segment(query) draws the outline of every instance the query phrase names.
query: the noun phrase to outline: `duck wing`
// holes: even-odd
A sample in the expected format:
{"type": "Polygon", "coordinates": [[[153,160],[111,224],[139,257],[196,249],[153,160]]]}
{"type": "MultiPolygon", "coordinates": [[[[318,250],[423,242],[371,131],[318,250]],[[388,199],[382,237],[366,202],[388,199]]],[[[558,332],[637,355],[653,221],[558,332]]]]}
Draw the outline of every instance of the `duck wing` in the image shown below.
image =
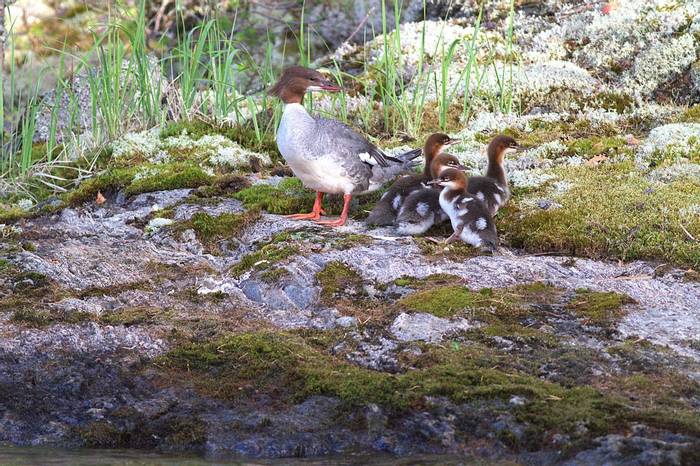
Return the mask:
{"type": "Polygon", "coordinates": [[[350,127],[340,121],[322,118],[317,118],[316,120],[319,137],[327,140],[326,142],[338,152],[357,157],[359,161],[372,166],[378,165],[382,167],[389,167],[389,161],[397,163],[403,163],[404,161],[388,155],[350,127]]]}

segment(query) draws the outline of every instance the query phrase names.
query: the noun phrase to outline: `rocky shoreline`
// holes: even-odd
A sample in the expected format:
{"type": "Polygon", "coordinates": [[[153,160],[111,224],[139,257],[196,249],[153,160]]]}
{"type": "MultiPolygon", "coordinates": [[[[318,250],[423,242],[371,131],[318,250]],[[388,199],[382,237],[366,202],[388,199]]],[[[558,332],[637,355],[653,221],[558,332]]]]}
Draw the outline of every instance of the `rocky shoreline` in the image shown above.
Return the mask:
{"type": "Polygon", "coordinates": [[[210,255],[193,230],[179,232],[172,226],[153,231],[146,229],[154,205],[180,212],[243,215],[241,202],[223,199],[194,204],[191,189],[144,194],[127,201],[65,209],[53,215],[20,222],[27,242],[8,251],[2,280],[11,293],[3,297],[2,344],[3,441],[21,445],[125,447],[202,451],[211,456],[276,457],[325,455],[364,448],[393,454],[450,453],[551,464],[569,458],[572,465],[656,455],[659,464],[675,462],[697,450],[696,430],[685,431],[664,415],[662,424],[648,413],[624,413],[638,420],[610,420],[608,410],[627,410],[617,397],[624,393],[639,403],[661,378],[690,416],[696,408],[700,353],[687,338],[699,332],[700,284],[683,280],[683,270],[673,269],[658,277],[656,265],[640,262],[625,264],[501,251],[498,255],[463,258],[464,251],[447,248],[425,255],[412,239],[391,236],[391,231],[368,230],[358,221],[335,232],[266,213],[220,254],[210,255]],[[566,433],[523,409],[595,382],[605,392],[616,382],[615,397],[590,393],[594,400],[551,401],[568,406],[560,415],[575,428],[566,433]],[[406,394],[402,378],[425,371],[425,398],[390,401],[406,394]],[[284,384],[298,385],[296,366],[316,359],[303,377],[321,377],[318,387],[297,388],[307,395],[287,393],[284,384]],[[443,358],[455,358],[455,377],[427,373],[443,358]],[[250,351],[257,351],[263,360],[291,357],[302,359],[272,364],[249,361],[238,369],[236,357],[246,361],[250,351]],[[246,256],[268,251],[241,274],[232,273],[246,256]],[[601,301],[603,315],[576,313],[578,299],[580,308],[601,301]],[[269,250],[278,246],[295,252],[277,260],[269,250]],[[323,366],[329,363],[351,371],[346,378],[323,366]],[[383,394],[355,386],[364,382],[389,390],[383,394]],[[475,373],[488,379],[470,388],[475,373]],[[461,289],[474,291],[474,296],[452,296],[461,289]],[[502,377],[524,378],[504,387],[502,377]]]}
{"type": "MultiPolygon", "coordinates": [[[[436,227],[423,237],[399,237],[393,228],[367,228],[363,219],[380,194],[360,197],[352,204],[349,225],[333,230],[283,217],[310,208],[314,198],[283,166],[269,134],[257,139],[250,128],[206,121],[179,121],[120,136],[103,150],[110,156],[98,172],[60,196],[45,196],[37,203],[16,193],[9,196],[0,225],[0,444],[19,446],[130,448],[203,454],[210,458],[322,457],[358,451],[392,455],[449,455],[499,464],[697,464],[700,460],[700,155],[700,12],[693,2],[627,0],[609,14],[568,1],[517,2],[515,40],[510,50],[503,41],[509,14],[504,2],[489,1],[477,61],[495,57],[494,65],[486,67],[478,88],[458,85],[469,56],[462,47],[443,69],[437,36],[469,42],[475,13],[472,2],[429,2],[429,22],[415,22],[415,1],[401,25],[401,78],[408,91],[419,86],[420,30],[429,30],[425,69],[444,71],[459,103],[443,108],[448,132],[463,141],[450,149],[474,175],[485,170],[484,143],[500,132],[516,138],[527,150],[505,162],[514,197],[495,219],[503,247],[490,257],[464,246],[440,244],[449,227],[436,227]],[[512,114],[501,112],[505,89],[497,82],[513,59],[512,114]],[[460,106],[465,92],[473,108],[468,116],[460,106]]],[[[356,79],[343,105],[349,120],[395,154],[422,142],[385,131],[383,102],[371,98],[387,48],[379,36],[366,42],[344,43],[316,64],[329,64],[329,56],[356,79]]],[[[419,135],[438,129],[440,92],[429,90],[419,135]]],[[[319,94],[313,110],[338,115],[341,103],[319,94]]],[[[329,215],[338,213],[339,200],[330,198],[329,215]]],[[[350,13],[360,18],[367,12],[359,6],[350,13]]]]}

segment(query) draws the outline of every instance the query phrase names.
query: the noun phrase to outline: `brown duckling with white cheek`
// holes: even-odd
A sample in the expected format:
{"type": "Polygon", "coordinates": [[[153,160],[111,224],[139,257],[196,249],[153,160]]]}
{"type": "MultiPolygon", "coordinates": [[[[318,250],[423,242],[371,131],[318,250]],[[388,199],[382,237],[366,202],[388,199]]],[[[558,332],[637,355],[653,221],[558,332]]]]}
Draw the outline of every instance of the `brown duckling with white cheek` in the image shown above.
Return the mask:
{"type": "Polygon", "coordinates": [[[469,177],[466,191],[485,203],[492,217],[497,211],[507,203],[510,197],[510,192],[503,163],[506,154],[516,152],[522,149],[513,138],[503,135],[497,135],[489,144],[487,149],[488,163],[487,171],[485,176],[469,177]]]}
{"type": "MultiPolygon", "coordinates": [[[[444,149],[461,141],[454,139],[443,133],[434,133],[427,139],[423,150],[425,158],[425,165],[422,173],[406,175],[397,179],[377,203],[365,221],[370,225],[384,226],[393,224],[406,199],[415,191],[425,188],[425,183],[437,176],[432,170],[433,162],[442,156],[444,149]]],[[[442,159],[442,163],[448,166],[460,167],[459,161],[450,155],[451,159],[442,159]]]]}
{"type": "Polygon", "coordinates": [[[454,169],[447,169],[436,179],[428,183],[442,187],[439,197],[439,204],[443,211],[449,216],[454,233],[445,241],[449,243],[459,240],[478,248],[486,252],[495,252],[498,245],[498,238],[494,222],[485,203],[467,192],[467,178],[462,171],[454,169]]]}
{"type": "MultiPolygon", "coordinates": [[[[424,233],[434,225],[442,223],[448,218],[440,206],[439,200],[440,188],[429,185],[427,181],[423,188],[414,191],[410,194],[401,207],[396,219],[397,233],[404,235],[418,235],[424,233]]],[[[431,171],[434,175],[434,180],[449,168],[464,170],[465,168],[454,155],[447,154],[441,154],[431,163],[431,171]]]]}

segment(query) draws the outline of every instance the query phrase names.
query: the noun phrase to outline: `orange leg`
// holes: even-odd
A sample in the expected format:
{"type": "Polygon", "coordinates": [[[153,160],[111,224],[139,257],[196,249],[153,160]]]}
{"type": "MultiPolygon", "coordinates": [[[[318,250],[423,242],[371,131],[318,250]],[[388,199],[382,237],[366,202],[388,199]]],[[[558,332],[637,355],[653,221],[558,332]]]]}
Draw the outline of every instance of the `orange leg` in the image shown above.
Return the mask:
{"type": "Polygon", "coordinates": [[[319,220],[322,214],[325,214],[321,206],[324,193],[318,191],[317,193],[313,208],[311,213],[304,214],[300,214],[286,215],[285,217],[296,220],[319,220]]]}
{"type": "Polygon", "coordinates": [[[349,194],[345,194],[343,198],[344,199],[344,203],[342,212],[340,216],[337,220],[327,220],[321,221],[317,220],[316,223],[326,226],[332,227],[343,226],[346,222],[348,217],[349,209],[350,202],[353,196],[349,194]]]}

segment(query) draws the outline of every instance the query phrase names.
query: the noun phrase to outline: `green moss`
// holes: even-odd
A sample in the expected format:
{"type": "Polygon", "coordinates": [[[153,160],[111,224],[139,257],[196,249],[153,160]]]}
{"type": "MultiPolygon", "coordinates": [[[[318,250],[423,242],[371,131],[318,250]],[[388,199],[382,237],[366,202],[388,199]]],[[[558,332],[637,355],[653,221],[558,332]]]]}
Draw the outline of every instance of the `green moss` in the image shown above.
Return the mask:
{"type": "Polygon", "coordinates": [[[168,314],[162,309],[150,307],[134,307],[132,308],[123,308],[104,314],[100,316],[100,323],[107,325],[121,325],[128,326],[148,324],[153,324],[159,317],[163,317],[168,314]]]}
{"type": "Polygon", "coordinates": [[[344,250],[359,246],[366,246],[371,244],[375,241],[370,236],[359,234],[348,234],[342,236],[333,243],[333,249],[344,250]]]}
{"type": "Polygon", "coordinates": [[[3,208],[0,212],[0,224],[10,224],[28,216],[28,212],[18,207],[12,207],[8,208],[3,208]]]}
{"type": "Polygon", "coordinates": [[[700,249],[681,228],[681,223],[695,237],[700,236],[700,218],[682,219],[678,211],[696,202],[700,194],[700,185],[691,181],[683,180],[665,184],[655,184],[639,173],[630,161],[593,167],[569,167],[554,171],[558,177],[573,184],[571,189],[556,198],[562,208],[543,210],[520,207],[523,200],[541,198],[546,187],[515,199],[499,214],[499,235],[513,246],[532,251],[557,252],[596,258],[615,258],[624,260],[647,259],[659,259],[678,265],[700,267],[700,249]]]}
{"type": "Polygon", "coordinates": [[[96,199],[98,192],[105,194],[113,193],[122,189],[131,183],[136,173],[136,169],[130,169],[123,168],[119,169],[112,169],[102,174],[84,181],[77,188],[66,195],[66,202],[72,205],[79,205],[83,203],[93,201],[96,199]]]}
{"type": "Polygon", "coordinates": [[[343,262],[338,261],[334,261],[326,264],[323,270],[316,274],[316,279],[321,287],[321,296],[325,299],[329,299],[338,294],[342,293],[357,294],[361,292],[362,286],[362,278],[356,271],[343,262]]]}
{"type": "Polygon", "coordinates": [[[604,154],[610,156],[624,153],[631,155],[632,151],[623,137],[607,137],[593,136],[591,137],[577,139],[569,144],[565,153],[570,156],[575,155],[581,156],[586,158],[590,158],[594,156],[604,154]]]}
{"type": "Polygon", "coordinates": [[[418,278],[406,275],[395,279],[393,283],[398,286],[414,288],[418,288],[424,285],[429,284],[433,286],[438,286],[450,283],[462,283],[462,278],[456,275],[439,273],[441,274],[432,274],[423,278],[418,278]]]}
{"type": "Polygon", "coordinates": [[[259,184],[240,190],[234,197],[243,202],[245,206],[251,208],[255,207],[266,210],[267,212],[277,214],[291,214],[310,211],[313,205],[315,196],[314,193],[304,188],[300,180],[296,178],[286,178],[280,182],[277,186],[273,186],[266,184],[259,184]]]}
{"type": "Polygon", "coordinates": [[[264,271],[260,275],[260,279],[267,283],[277,283],[286,277],[290,276],[290,272],[288,270],[281,267],[274,267],[264,271]]]}
{"type": "Polygon", "coordinates": [[[439,317],[451,317],[458,313],[462,313],[476,307],[481,307],[488,304],[490,301],[488,293],[473,292],[463,286],[444,286],[414,293],[402,299],[399,303],[399,305],[411,310],[430,313],[439,317]]]}
{"type": "Polygon", "coordinates": [[[626,94],[611,92],[602,92],[595,95],[593,102],[593,107],[614,111],[619,114],[627,112],[633,109],[635,105],[635,99],[631,96],[626,94]]]}
{"type": "Polygon", "coordinates": [[[11,318],[12,322],[23,324],[32,327],[43,327],[57,323],[70,324],[78,324],[94,320],[93,315],[87,312],[73,312],[62,314],[53,314],[46,310],[38,308],[20,308],[14,312],[11,318]]]}
{"type": "Polygon", "coordinates": [[[527,314],[529,305],[549,303],[556,300],[561,295],[561,291],[548,285],[538,282],[502,289],[483,288],[478,291],[472,291],[461,285],[443,285],[427,280],[423,282],[431,286],[426,289],[410,294],[397,303],[399,307],[410,310],[430,313],[439,317],[451,317],[456,315],[468,313],[472,317],[492,323],[501,323],[505,322],[514,323],[517,318],[527,314]]]}
{"type": "Polygon", "coordinates": [[[684,111],[677,119],[678,122],[689,123],[700,123],[700,104],[691,107],[684,111]]]}
{"type": "Polygon", "coordinates": [[[230,336],[212,343],[187,345],[172,351],[161,360],[164,364],[182,369],[208,372],[216,381],[215,385],[205,381],[198,387],[211,395],[226,399],[235,399],[259,391],[276,395],[276,397],[293,401],[300,401],[312,395],[319,394],[335,396],[350,404],[360,404],[374,400],[391,405],[396,403],[396,395],[391,385],[392,376],[359,368],[325,355],[306,344],[301,338],[292,335],[258,332],[230,336]]]}
{"type": "Polygon", "coordinates": [[[11,318],[11,322],[20,323],[34,327],[43,327],[48,325],[53,322],[48,311],[34,309],[22,308],[15,311],[11,318]]]}
{"type": "Polygon", "coordinates": [[[633,302],[629,297],[615,292],[598,292],[585,289],[578,289],[572,300],[568,303],[567,308],[572,311],[578,317],[591,324],[607,328],[613,326],[626,314],[622,305],[633,302]]]}
{"type": "Polygon", "coordinates": [[[272,243],[264,246],[257,251],[248,254],[242,257],[240,261],[231,268],[230,271],[234,277],[239,277],[247,271],[252,269],[257,270],[266,270],[275,264],[298,253],[298,249],[293,246],[272,243]]]}
{"type": "Polygon", "coordinates": [[[212,124],[199,120],[185,120],[181,121],[168,123],[160,130],[160,139],[166,139],[170,137],[175,137],[180,136],[184,131],[192,140],[196,141],[209,134],[217,134],[216,128],[212,124]]]}
{"type": "Polygon", "coordinates": [[[44,311],[46,304],[56,302],[68,296],[68,293],[48,277],[40,273],[23,271],[9,262],[5,262],[0,269],[0,287],[6,288],[7,292],[0,294],[0,311],[11,312],[15,315],[15,321],[39,325],[43,325],[48,315],[44,311]]]}
{"type": "Polygon", "coordinates": [[[256,209],[250,209],[241,213],[223,213],[217,216],[213,216],[203,212],[197,212],[189,220],[175,224],[174,229],[179,232],[189,229],[194,230],[198,240],[209,249],[215,252],[218,251],[217,243],[222,240],[239,237],[243,231],[255,223],[260,217],[260,211],[256,209]]]}
{"type": "MultiPolygon", "coordinates": [[[[611,123],[604,123],[593,126],[588,120],[562,121],[531,120],[528,131],[512,127],[504,129],[501,133],[514,138],[524,147],[536,147],[548,142],[559,141],[573,149],[587,148],[589,152],[595,152],[598,148],[605,149],[613,148],[620,151],[624,148],[625,142],[619,135],[621,130],[611,123]]],[[[480,135],[477,139],[481,142],[487,144],[497,133],[490,134],[480,135]]],[[[576,152],[568,151],[569,155],[576,152]]]]}
{"type": "MultiPolygon", "coordinates": [[[[258,207],[270,213],[277,214],[292,214],[309,212],[313,206],[315,198],[315,193],[305,188],[300,180],[294,177],[284,179],[276,186],[261,183],[239,191],[234,197],[243,202],[246,207],[258,207]]],[[[379,190],[359,197],[357,205],[352,204],[351,217],[358,219],[365,217],[372,208],[381,195],[383,191],[379,190]]],[[[331,196],[327,195],[324,199],[323,207],[327,215],[339,215],[342,210],[343,203],[342,196],[331,196]]]]}
{"type": "Polygon", "coordinates": [[[148,192],[177,189],[182,188],[196,188],[203,185],[209,184],[213,177],[205,173],[200,167],[186,164],[175,163],[171,164],[159,165],[155,173],[138,179],[134,181],[126,188],[125,193],[128,195],[133,195],[148,192]]]}
{"type": "Polygon", "coordinates": [[[445,396],[457,403],[467,403],[479,400],[496,400],[507,401],[515,394],[526,398],[527,404],[514,407],[503,402],[500,409],[510,411],[520,420],[529,422],[533,431],[530,439],[538,438],[541,444],[545,432],[555,431],[577,436],[589,436],[611,431],[626,412],[626,407],[590,388],[567,389],[531,376],[494,367],[492,360],[482,358],[465,347],[433,348],[421,355],[414,370],[396,375],[356,367],[309,344],[299,336],[281,333],[258,332],[231,336],[209,343],[191,344],[175,349],[159,360],[159,364],[178,370],[194,371],[193,379],[200,390],[211,396],[232,400],[258,393],[265,393],[280,401],[298,402],[312,395],[338,396],[347,405],[363,406],[369,403],[376,403],[390,410],[401,411],[421,406],[425,396],[445,396]],[[588,432],[581,431],[582,424],[589,428],[588,432]]]}
{"type": "Polygon", "coordinates": [[[223,174],[214,177],[210,185],[203,185],[198,188],[195,194],[201,198],[209,198],[219,196],[228,196],[243,189],[251,186],[249,179],[244,176],[233,174],[223,174]]]}
{"type": "Polygon", "coordinates": [[[424,237],[417,237],[413,240],[420,249],[422,253],[430,258],[439,259],[447,258],[454,261],[461,261],[484,254],[479,249],[462,242],[457,242],[450,244],[446,244],[443,242],[436,243],[431,237],[436,235],[447,237],[452,233],[449,223],[436,226],[427,231],[424,237]]]}
{"type": "Polygon", "coordinates": [[[491,324],[479,330],[480,333],[488,337],[501,337],[520,341],[527,344],[542,345],[554,348],[558,342],[557,336],[542,331],[536,328],[526,326],[515,323],[504,323],[500,322],[491,324]]]}
{"type": "Polygon", "coordinates": [[[15,285],[14,290],[21,291],[29,289],[35,289],[42,288],[47,286],[49,281],[47,276],[43,274],[35,272],[25,272],[15,275],[15,285]]]}

